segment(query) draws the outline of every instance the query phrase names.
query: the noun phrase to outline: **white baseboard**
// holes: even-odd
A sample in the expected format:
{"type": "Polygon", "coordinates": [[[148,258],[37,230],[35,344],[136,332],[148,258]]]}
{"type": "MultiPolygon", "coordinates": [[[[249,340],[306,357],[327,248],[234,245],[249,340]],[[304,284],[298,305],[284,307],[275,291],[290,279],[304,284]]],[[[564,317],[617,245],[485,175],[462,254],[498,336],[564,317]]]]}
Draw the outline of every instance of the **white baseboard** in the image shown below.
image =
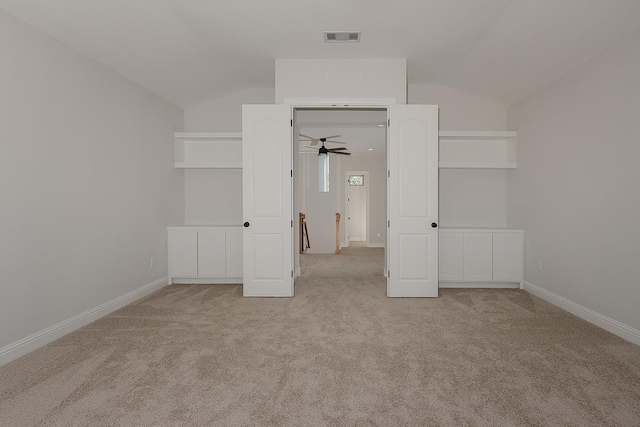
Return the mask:
{"type": "Polygon", "coordinates": [[[150,294],[168,285],[168,278],[164,277],[137,289],[75,316],[33,334],[16,342],[0,348],[0,366],[8,363],[26,354],[92,322],[125,306],[150,294]]]}
{"type": "Polygon", "coordinates": [[[295,271],[295,278],[297,278],[301,276],[301,269],[299,266],[295,271]]]}
{"type": "Polygon", "coordinates": [[[366,241],[366,238],[350,238],[349,241],[358,242],[366,241]]]}
{"type": "Polygon", "coordinates": [[[383,243],[369,243],[365,246],[367,247],[374,248],[384,248],[385,246],[385,244],[383,243]]]}
{"type": "Polygon", "coordinates": [[[439,288],[458,288],[489,289],[520,289],[520,283],[507,283],[485,282],[439,282],[439,288]]]}
{"type": "Polygon", "coordinates": [[[637,345],[640,345],[640,330],[634,328],[587,308],[556,294],[531,283],[525,281],[523,288],[526,291],[583,319],[637,345]]]}

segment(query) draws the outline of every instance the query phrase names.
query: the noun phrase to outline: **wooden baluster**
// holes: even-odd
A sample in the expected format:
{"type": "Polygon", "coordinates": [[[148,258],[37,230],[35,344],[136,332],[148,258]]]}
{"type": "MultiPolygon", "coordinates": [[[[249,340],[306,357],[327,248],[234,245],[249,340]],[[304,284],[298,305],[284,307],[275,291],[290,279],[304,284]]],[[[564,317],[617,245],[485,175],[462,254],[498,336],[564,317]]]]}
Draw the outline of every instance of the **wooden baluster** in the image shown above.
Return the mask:
{"type": "Polygon", "coordinates": [[[305,214],[301,213],[299,213],[299,252],[301,255],[304,251],[304,222],[305,214]]]}
{"type": "Polygon", "coordinates": [[[340,254],[340,242],[339,238],[340,222],[340,213],[336,213],[336,248],[335,252],[336,254],[340,254]]]}
{"type": "Polygon", "coordinates": [[[310,248],[310,244],[307,226],[306,221],[306,214],[299,213],[299,252],[300,254],[304,253],[306,249],[310,248]],[[307,243],[305,248],[304,239],[306,235],[307,243]]]}

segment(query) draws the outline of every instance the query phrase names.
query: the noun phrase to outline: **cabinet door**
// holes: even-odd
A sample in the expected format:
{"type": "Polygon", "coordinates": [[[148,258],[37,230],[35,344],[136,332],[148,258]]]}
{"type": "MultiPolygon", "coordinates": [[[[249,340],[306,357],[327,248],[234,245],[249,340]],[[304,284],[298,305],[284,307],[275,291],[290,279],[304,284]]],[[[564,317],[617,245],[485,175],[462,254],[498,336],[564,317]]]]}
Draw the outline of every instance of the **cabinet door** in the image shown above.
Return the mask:
{"type": "Polygon", "coordinates": [[[493,280],[492,269],[492,233],[488,232],[479,232],[477,233],[464,233],[464,281],[479,282],[489,282],[493,280]]]}
{"type": "Polygon", "coordinates": [[[242,278],[243,266],[242,262],[243,258],[242,246],[243,238],[243,232],[241,228],[228,230],[226,232],[226,277],[231,278],[242,278]]]}
{"type": "Polygon", "coordinates": [[[226,248],[225,243],[225,229],[200,229],[198,232],[198,252],[197,256],[198,264],[198,276],[203,277],[225,277],[225,265],[226,261],[225,252],[226,248]]]}
{"type": "Polygon", "coordinates": [[[168,230],[168,275],[170,278],[175,277],[180,277],[184,278],[193,277],[197,277],[198,270],[197,259],[197,246],[198,238],[196,229],[174,229],[168,230]]]}
{"type": "Polygon", "coordinates": [[[455,281],[459,282],[463,281],[463,232],[458,232],[440,231],[439,238],[439,281],[455,281]]]}
{"type": "Polygon", "coordinates": [[[493,280],[507,282],[519,282],[523,280],[523,235],[520,233],[495,233],[493,236],[493,280]]]}

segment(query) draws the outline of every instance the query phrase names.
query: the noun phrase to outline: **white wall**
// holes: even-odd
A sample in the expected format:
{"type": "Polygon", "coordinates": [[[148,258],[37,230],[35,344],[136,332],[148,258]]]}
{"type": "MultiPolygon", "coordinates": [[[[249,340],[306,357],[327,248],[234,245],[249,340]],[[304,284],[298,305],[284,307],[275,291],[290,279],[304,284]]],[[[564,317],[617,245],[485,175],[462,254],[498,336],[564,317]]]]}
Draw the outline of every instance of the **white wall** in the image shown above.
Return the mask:
{"type": "Polygon", "coordinates": [[[166,225],[183,220],[183,179],[181,173],[173,169],[173,132],[183,128],[183,111],[0,10],[0,140],[2,145],[0,159],[0,268],[2,272],[2,296],[0,300],[0,349],[166,276],[166,225]],[[150,257],[155,259],[154,268],[150,267],[150,257]]]}
{"type": "Polygon", "coordinates": [[[184,115],[185,125],[185,131],[196,132],[206,132],[210,131],[223,132],[241,132],[242,128],[242,104],[273,104],[275,99],[275,92],[274,88],[247,88],[247,89],[231,93],[211,100],[203,104],[185,109],[184,115]]]}
{"type": "Polygon", "coordinates": [[[407,99],[406,66],[406,59],[275,59],[275,102],[281,104],[287,98],[395,98],[398,104],[405,104],[407,99]]]}
{"type": "MultiPolygon", "coordinates": [[[[442,169],[439,176],[440,186],[440,227],[506,227],[507,194],[506,190],[508,173],[504,170],[446,170],[442,169]]],[[[440,130],[505,130],[507,123],[507,108],[501,105],[445,86],[409,84],[409,104],[431,104],[439,106],[440,120],[440,130]]]]}
{"type": "MultiPolygon", "coordinates": [[[[185,170],[185,223],[191,225],[238,225],[242,223],[242,170],[195,170],[185,170]]],[[[231,93],[185,110],[184,114],[185,130],[192,132],[241,132],[242,126],[242,104],[274,104],[274,88],[249,88],[237,92],[231,93]]]]}
{"type": "Polygon", "coordinates": [[[242,206],[243,202],[242,191],[242,169],[192,169],[185,171],[185,199],[184,203],[185,209],[184,223],[190,225],[219,225],[238,226],[242,224],[242,206]]]}
{"type": "Polygon", "coordinates": [[[319,192],[319,175],[318,156],[311,154],[301,154],[300,160],[305,163],[303,170],[306,175],[304,179],[305,189],[305,211],[311,248],[307,249],[307,253],[334,253],[336,246],[336,226],[335,213],[339,212],[338,201],[341,196],[338,177],[341,159],[336,155],[330,155],[330,169],[329,192],[319,192]]]}
{"type": "Polygon", "coordinates": [[[632,38],[556,81],[510,109],[511,121],[518,126],[518,167],[509,183],[509,224],[524,224],[526,232],[525,279],[535,285],[634,328],[640,329],[640,294],[638,260],[640,252],[640,166],[640,144],[638,124],[640,117],[640,33],[636,33],[632,38]],[[542,261],[542,271],[538,271],[538,261],[542,261]]]}
{"type": "MultiPolygon", "coordinates": [[[[345,175],[345,171],[369,171],[369,244],[376,246],[381,246],[386,245],[387,198],[386,155],[381,153],[375,154],[366,153],[361,155],[354,155],[342,158],[340,175],[342,186],[344,186],[345,175]],[[380,237],[376,236],[379,232],[380,237]]],[[[346,243],[345,227],[341,227],[341,241],[346,243]]],[[[346,216],[343,196],[340,202],[340,211],[346,216]]]]}
{"type": "Polygon", "coordinates": [[[410,84],[408,88],[408,104],[416,104],[439,105],[439,124],[440,130],[468,130],[472,131],[483,130],[505,130],[507,123],[507,110],[505,106],[483,98],[445,86],[422,84],[410,84]]]}
{"type": "Polygon", "coordinates": [[[439,191],[440,227],[490,227],[501,228],[507,225],[506,198],[507,174],[506,170],[460,169],[441,169],[439,177],[439,191]]]}

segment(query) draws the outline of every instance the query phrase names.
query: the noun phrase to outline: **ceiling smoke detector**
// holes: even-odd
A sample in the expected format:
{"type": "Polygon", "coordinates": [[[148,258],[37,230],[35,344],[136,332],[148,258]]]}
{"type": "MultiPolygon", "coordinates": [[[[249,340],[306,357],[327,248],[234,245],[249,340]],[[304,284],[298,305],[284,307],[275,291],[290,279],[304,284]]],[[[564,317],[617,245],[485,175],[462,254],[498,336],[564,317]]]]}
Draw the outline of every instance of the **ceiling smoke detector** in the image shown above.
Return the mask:
{"type": "Polygon", "coordinates": [[[324,32],[324,41],[327,43],[339,43],[360,42],[360,32],[338,31],[340,32],[324,32]]]}

